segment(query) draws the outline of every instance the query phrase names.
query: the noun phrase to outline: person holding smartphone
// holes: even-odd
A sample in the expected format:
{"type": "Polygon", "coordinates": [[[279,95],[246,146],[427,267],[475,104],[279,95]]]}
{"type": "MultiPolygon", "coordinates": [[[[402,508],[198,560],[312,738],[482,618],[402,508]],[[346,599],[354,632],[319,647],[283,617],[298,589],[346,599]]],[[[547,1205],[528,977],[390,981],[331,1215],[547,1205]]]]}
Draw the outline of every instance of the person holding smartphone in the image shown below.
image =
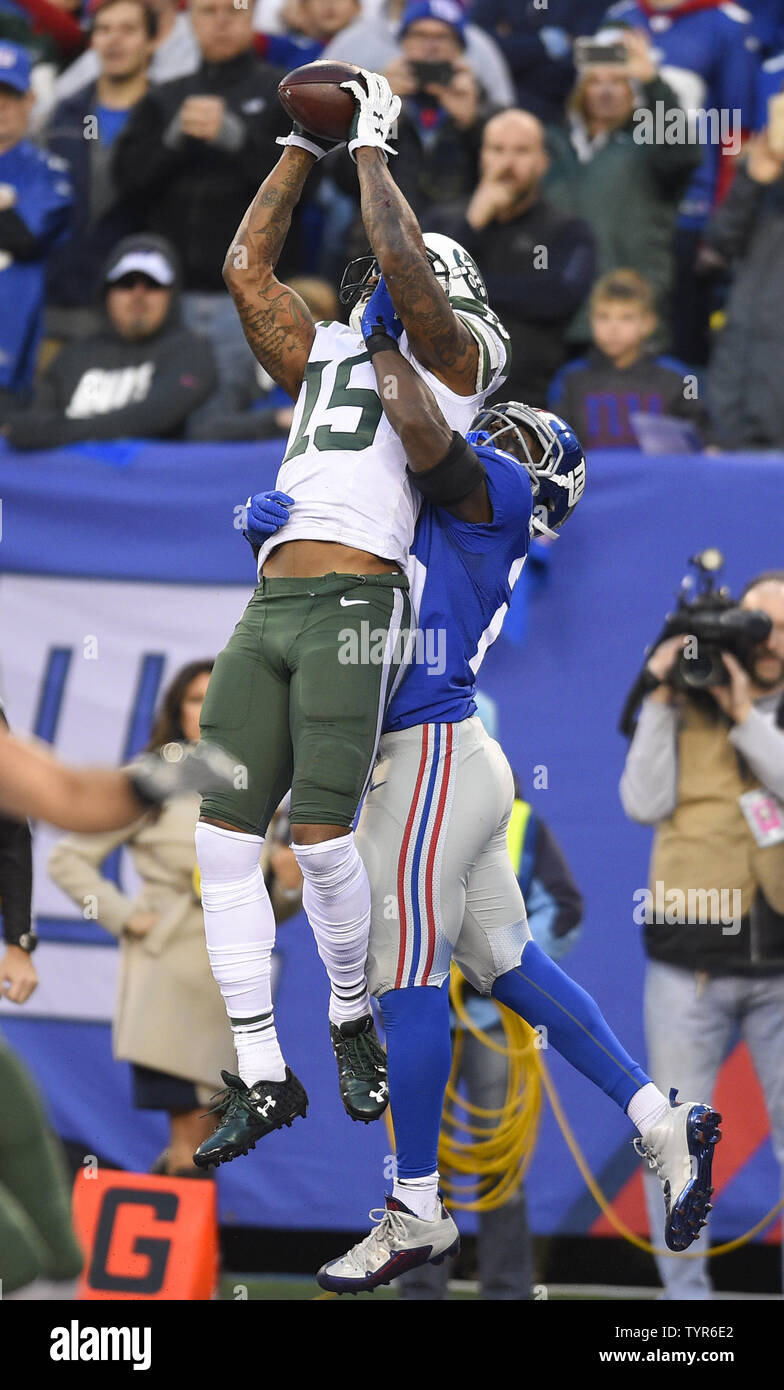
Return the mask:
{"type": "Polygon", "coordinates": [[[384,73],[393,91],[404,100],[398,123],[395,179],[421,220],[434,205],[454,202],[469,194],[475,181],[482,134],[486,121],[495,110],[466,58],[466,16],[458,0],[412,0],[403,12],[398,33],[400,52],[384,73]]]}

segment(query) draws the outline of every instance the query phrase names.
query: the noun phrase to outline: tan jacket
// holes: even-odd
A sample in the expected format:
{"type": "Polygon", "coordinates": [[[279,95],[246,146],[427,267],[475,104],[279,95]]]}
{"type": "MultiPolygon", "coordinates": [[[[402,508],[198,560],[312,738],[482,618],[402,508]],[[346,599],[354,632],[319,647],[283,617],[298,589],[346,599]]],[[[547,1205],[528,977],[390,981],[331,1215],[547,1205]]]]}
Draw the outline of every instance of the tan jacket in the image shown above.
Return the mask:
{"type": "Polygon", "coordinates": [[[682,710],[678,742],[678,786],[676,810],[657,826],[651,865],[651,885],[663,882],[665,895],[669,889],[740,889],[743,915],[750,913],[758,887],[776,913],[784,913],[784,844],[759,848],[739,806],[738,796],[761,785],[749,770],[742,774],[735,749],[727,736],[726,726],[686,702],[682,710]]]}
{"type": "Polygon", "coordinates": [[[221,1086],[220,1069],[236,1070],[236,1057],[226,1011],[207,956],[201,907],[194,885],[195,860],[194,831],[199,809],[199,797],[182,797],[165,805],[157,817],[151,812],[123,830],[93,835],[68,835],[52,851],[48,865],[50,876],[89,919],[93,918],[120,940],[120,966],[113,1032],[114,1056],[180,1077],[202,1087],[200,1103],[221,1086]],[[139,896],[130,898],[100,873],[100,867],[110,852],[122,844],[128,847],[143,885],[139,896]],[[124,923],[138,909],[156,911],[160,919],[143,939],[123,934],[124,923]]]}

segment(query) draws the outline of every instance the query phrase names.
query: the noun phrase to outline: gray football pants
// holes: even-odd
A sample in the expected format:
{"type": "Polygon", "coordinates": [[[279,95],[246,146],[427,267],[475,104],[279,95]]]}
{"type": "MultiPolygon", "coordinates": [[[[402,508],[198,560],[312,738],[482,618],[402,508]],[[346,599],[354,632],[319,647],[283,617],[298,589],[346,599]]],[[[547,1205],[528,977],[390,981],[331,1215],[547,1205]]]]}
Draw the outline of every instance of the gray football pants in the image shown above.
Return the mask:
{"type": "Polygon", "coordinates": [[[524,903],[507,848],[507,827],[514,799],[513,774],[499,745],[490,738],[477,716],[456,724],[426,724],[383,736],[355,838],[370,879],[372,907],[367,974],[374,995],[413,985],[440,985],[448,977],[452,956],[469,982],[487,996],[496,978],[520,963],[523,947],[530,938],[524,903]]]}

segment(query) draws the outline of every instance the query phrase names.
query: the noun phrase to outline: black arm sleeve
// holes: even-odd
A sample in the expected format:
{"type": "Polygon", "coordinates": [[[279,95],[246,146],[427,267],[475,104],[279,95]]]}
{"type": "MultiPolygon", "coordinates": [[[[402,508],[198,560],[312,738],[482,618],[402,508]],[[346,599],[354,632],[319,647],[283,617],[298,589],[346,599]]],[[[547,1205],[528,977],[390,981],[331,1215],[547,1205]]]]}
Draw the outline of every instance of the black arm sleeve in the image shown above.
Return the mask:
{"type": "Polygon", "coordinates": [[[454,432],[452,444],[443,459],[433,467],[422,471],[406,470],[409,480],[426,501],[448,508],[464,500],[482,484],[486,475],[486,470],[474,451],[459,432],[454,432]]]}
{"type": "Polygon", "coordinates": [[[27,823],[0,816],[0,905],[2,909],[4,938],[7,944],[16,944],[22,935],[31,931],[32,866],[32,845],[30,829],[27,823]]]}

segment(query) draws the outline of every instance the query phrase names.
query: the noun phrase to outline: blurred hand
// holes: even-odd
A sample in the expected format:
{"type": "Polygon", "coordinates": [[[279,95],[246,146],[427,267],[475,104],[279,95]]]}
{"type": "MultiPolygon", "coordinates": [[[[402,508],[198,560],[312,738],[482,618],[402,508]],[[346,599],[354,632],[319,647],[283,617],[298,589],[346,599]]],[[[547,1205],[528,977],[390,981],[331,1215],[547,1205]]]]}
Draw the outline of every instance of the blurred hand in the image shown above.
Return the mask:
{"type": "Polygon", "coordinates": [[[478,231],[511,210],[518,196],[518,190],[514,184],[483,179],[476,188],[466,211],[466,219],[471,227],[478,231]]]}
{"type": "MultiPolygon", "coordinates": [[[[672,670],[679,655],[688,639],[684,634],[668,638],[658,645],[646,664],[646,670],[656,677],[662,682],[666,682],[672,670]]],[[[670,703],[672,698],[672,691],[666,684],[662,684],[659,688],[653,691],[648,698],[660,703],[670,703]]]]}
{"type": "Polygon", "coordinates": [[[722,650],[722,658],[730,675],[729,685],[710,687],[710,693],[723,712],[736,723],[743,723],[752,709],[751,682],[748,674],[731,653],[722,650]]]}
{"type": "Polygon", "coordinates": [[[31,996],[38,984],[38,976],[29,953],[14,945],[9,945],[0,962],[0,995],[5,995],[12,1003],[23,1004],[31,996]]]}
{"type": "Polygon", "coordinates": [[[192,96],[185,100],[180,110],[180,125],[184,134],[193,138],[212,141],[218,136],[226,110],[226,103],[222,98],[214,96],[192,96]]]}
{"type": "Polygon", "coordinates": [[[293,405],[277,408],[274,413],[274,420],[277,427],[282,430],[288,433],[293,422],[295,407],[293,405]]]}
{"type": "Polygon", "coordinates": [[[148,910],[139,909],[133,912],[124,924],[124,932],[136,938],[141,938],[147,935],[159,920],[159,914],[148,910]]]}
{"type": "Polygon", "coordinates": [[[761,184],[772,184],[782,177],[784,170],[784,157],[775,153],[771,146],[767,130],[751,137],[745,146],[746,168],[749,176],[752,180],[761,184]]]}
{"type": "Polygon", "coordinates": [[[647,33],[641,29],[633,29],[625,33],[622,40],[628,51],[627,62],[623,70],[625,75],[632,79],[644,84],[653,81],[657,75],[658,70],[652,56],[651,44],[647,33]]]}
{"type": "Polygon", "coordinates": [[[476,120],[480,102],[480,93],[478,84],[470,67],[465,60],[461,59],[455,62],[452,80],[447,86],[436,84],[428,84],[424,90],[434,96],[461,129],[468,129],[476,120]]]}
{"type": "Polygon", "coordinates": [[[385,71],[384,75],[389,83],[393,93],[401,97],[408,97],[413,95],[418,89],[413,70],[407,60],[402,57],[397,57],[385,71]]]}
{"type": "Polygon", "coordinates": [[[302,888],[303,880],[294,852],[287,846],[274,843],[270,845],[269,863],[277,885],[282,891],[287,892],[302,888]]]}

